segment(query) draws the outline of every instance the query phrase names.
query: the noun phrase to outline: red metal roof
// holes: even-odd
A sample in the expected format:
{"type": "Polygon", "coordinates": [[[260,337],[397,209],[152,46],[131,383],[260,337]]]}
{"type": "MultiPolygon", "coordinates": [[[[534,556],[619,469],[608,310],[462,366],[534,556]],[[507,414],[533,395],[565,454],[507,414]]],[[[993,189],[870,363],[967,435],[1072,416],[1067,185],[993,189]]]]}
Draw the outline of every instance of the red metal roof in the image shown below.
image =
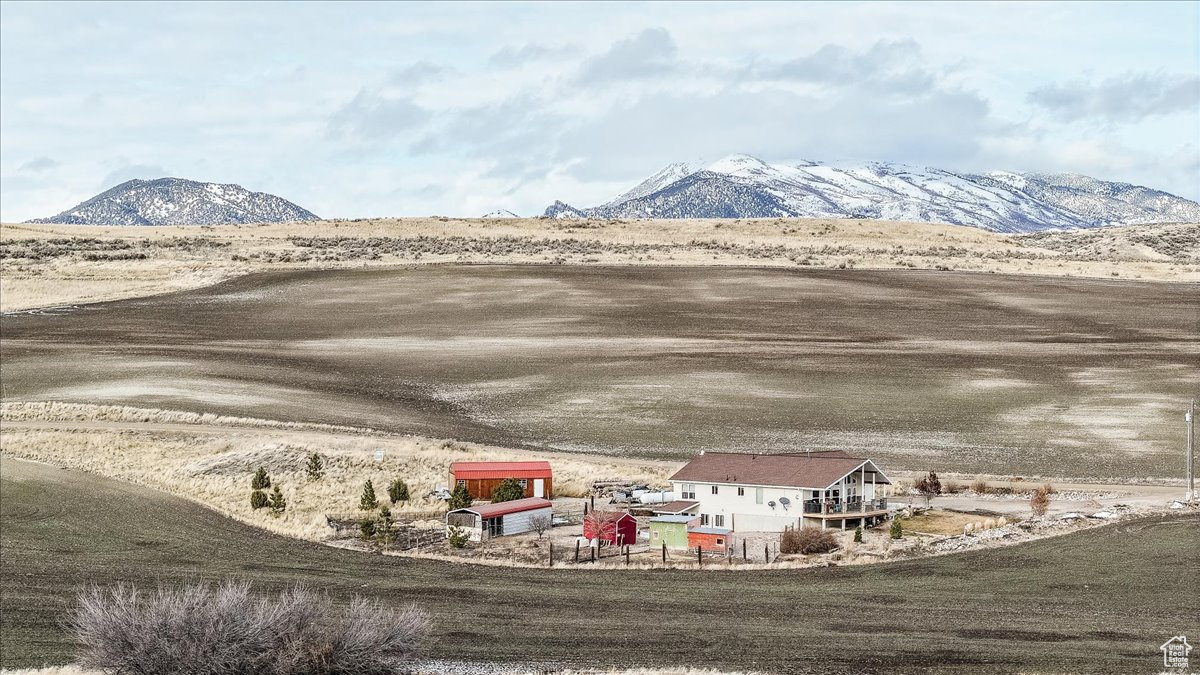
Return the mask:
{"type": "Polygon", "coordinates": [[[531,478],[552,478],[552,473],[549,461],[494,462],[464,462],[451,463],[451,470],[456,480],[476,479],[531,478]]]}
{"type": "Polygon", "coordinates": [[[467,511],[475,513],[486,519],[509,514],[552,507],[552,501],[540,498],[525,498],[494,504],[490,503],[458,509],[454,511],[467,511]]]}

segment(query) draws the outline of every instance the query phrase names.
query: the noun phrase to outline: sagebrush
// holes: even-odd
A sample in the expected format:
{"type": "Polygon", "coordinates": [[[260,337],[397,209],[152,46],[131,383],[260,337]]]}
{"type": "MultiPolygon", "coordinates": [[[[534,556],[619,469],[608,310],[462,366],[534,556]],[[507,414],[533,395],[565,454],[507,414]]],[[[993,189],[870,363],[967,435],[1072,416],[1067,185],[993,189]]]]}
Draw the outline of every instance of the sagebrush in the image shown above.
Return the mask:
{"type": "Polygon", "coordinates": [[[93,587],[82,592],[66,624],[80,648],[79,666],[110,672],[143,675],[352,675],[388,675],[407,671],[413,660],[423,655],[432,626],[426,613],[411,604],[396,610],[357,596],[345,607],[338,607],[326,596],[297,585],[273,596],[253,594],[248,583],[226,582],[219,585],[197,584],[175,589],[161,588],[149,593],[125,584],[110,588],[93,587]]]}

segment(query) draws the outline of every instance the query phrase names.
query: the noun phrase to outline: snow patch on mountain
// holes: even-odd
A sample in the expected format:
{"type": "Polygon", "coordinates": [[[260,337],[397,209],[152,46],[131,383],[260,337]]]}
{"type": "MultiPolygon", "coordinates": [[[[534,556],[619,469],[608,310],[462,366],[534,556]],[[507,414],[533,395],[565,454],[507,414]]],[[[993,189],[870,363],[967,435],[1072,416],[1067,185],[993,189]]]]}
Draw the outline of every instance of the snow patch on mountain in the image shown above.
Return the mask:
{"type": "Polygon", "coordinates": [[[724,157],[699,169],[684,163],[670,164],[615,199],[596,207],[581,210],[557,200],[544,215],[557,218],[723,218],[804,217],[857,218],[962,224],[1000,232],[1024,232],[1121,224],[1168,222],[1200,222],[1200,204],[1153,189],[1070,174],[1042,174],[1003,172],[972,174],[883,162],[849,166],[806,161],[790,165],[770,164],[752,156],[739,154],[724,157]]]}
{"type": "Polygon", "coordinates": [[[242,223],[268,223],[319,220],[318,216],[286,200],[271,194],[250,191],[238,185],[207,183],[177,178],[160,178],[151,180],[131,180],[109,189],[55,216],[28,221],[34,223],[153,226],[158,225],[212,225],[242,223]]]}

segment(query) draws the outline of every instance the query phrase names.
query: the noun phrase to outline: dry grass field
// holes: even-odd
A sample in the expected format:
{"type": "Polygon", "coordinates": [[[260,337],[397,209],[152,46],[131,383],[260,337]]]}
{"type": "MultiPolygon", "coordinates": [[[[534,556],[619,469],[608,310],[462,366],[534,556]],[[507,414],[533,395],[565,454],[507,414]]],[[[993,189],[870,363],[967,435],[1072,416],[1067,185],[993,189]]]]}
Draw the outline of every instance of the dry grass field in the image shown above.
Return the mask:
{"type": "Polygon", "coordinates": [[[366,428],[519,449],[681,459],[701,450],[840,448],[872,454],[892,469],[1122,480],[1180,475],[1178,412],[1199,379],[1200,284],[887,270],[808,270],[723,267],[443,265],[389,270],[284,271],[247,276],[209,288],[54,312],[5,315],[0,367],[4,402],[45,401],[115,405],[366,428]]]}
{"type": "Polygon", "coordinates": [[[321,541],[333,534],[326,517],[348,520],[364,516],[357,506],[366,480],[371,480],[381,503],[388,504],[398,520],[440,518],[446,503],[426,496],[434,487],[447,484],[447,470],[452,461],[499,461],[546,458],[554,463],[556,495],[584,497],[595,478],[622,478],[661,486],[678,465],[661,462],[637,462],[627,459],[519,451],[454,441],[379,434],[364,435],[309,425],[275,425],[263,420],[224,418],[205,423],[190,414],[154,410],[77,405],[5,404],[0,429],[0,452],[7,456],[51,463],[154,488],[190,499],[237,519],[285,536],[321,541]],[[264,467],[289,501],[283,515],[249,508],[250,478],[258,467],[264,467]],[[389,505],[385,489],[394,478],[409,484],[411,499],[401,505],[389,505]],[[323,457],[325,476],[310,482],[304,473],[307,457],[315,452],[323,457]],[[38,422],[69,421],[80,423],[77,428],[39,428],[38,422]],[[121,426],[121,421],[138,421],[135,428],[121,426]],[[373,458],[379,449],[385,452],[382,462],[373,458]]]}
{"type": "Polygon", "coordinates": [[[924,269],[1156,280],[1200,280],[1200,224],[1108,228],[1084,232],[1010,236],[965,227],[918,223],[810,219],[633,221],[471,220],[440,218],[407,218],[258,226],[180,227],[112,227],[20,224],[0,225],[0,312],[116,299],[200,287],[255,271],[389,267],[447,262],[634,265],[747,265],[795,268],[924,269]]]}
{"type": "Polygon", "coordinates": [[[715,668],[794,673],[931,672],[1151,672],[1161,660],[1158,644],[1192,625],[1200,610],[1200,592],[1195,583],[1195,515],[1134,521],[1013,547],[875,565],[708,575],[698,584],[693,570],[581,571],[468,566],[351,552],[272,535],[162,492],[4,457],[0,465],[0,547],[0,667],[13,668],[69,663],[74,655],[59,620],[79,589],[91,583],[175,584],[194,579],[245,578],[268,591],[298,582],[318,586],[340,602],[362,593],[396,606],[414,599],[434,616],[436,636],[432,658],[451,661],[509,663],[537,672],[607,667],[630,668],[692,664],[715,668]]]}

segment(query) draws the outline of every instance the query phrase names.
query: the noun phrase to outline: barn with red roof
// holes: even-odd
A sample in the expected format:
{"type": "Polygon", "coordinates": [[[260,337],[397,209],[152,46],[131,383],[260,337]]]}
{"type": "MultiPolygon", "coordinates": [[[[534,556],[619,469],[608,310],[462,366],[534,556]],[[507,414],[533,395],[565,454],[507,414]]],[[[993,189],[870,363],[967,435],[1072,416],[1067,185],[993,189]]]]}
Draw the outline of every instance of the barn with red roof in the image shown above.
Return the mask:
{"type": "Polygon", "coordinates": [[[502,481],[510,478],[518,481],[524,490],[524,497],[548,499],[552,497],[552,471],[548,461],[479,462],[459,461],[450,465],[448,486],[452,490],[459,485],[465,485],[472,498],[478,500],[490,500],[493,492],[502,481]]]}

